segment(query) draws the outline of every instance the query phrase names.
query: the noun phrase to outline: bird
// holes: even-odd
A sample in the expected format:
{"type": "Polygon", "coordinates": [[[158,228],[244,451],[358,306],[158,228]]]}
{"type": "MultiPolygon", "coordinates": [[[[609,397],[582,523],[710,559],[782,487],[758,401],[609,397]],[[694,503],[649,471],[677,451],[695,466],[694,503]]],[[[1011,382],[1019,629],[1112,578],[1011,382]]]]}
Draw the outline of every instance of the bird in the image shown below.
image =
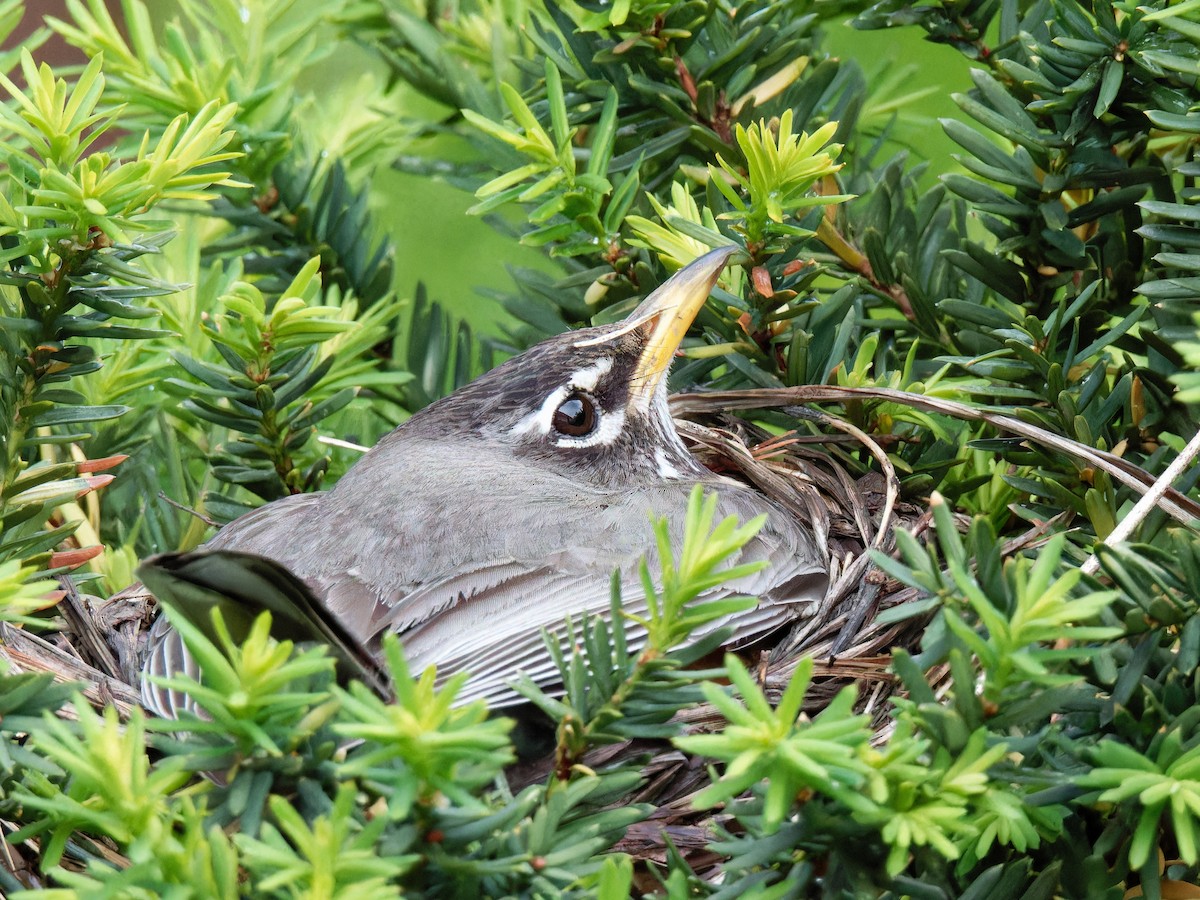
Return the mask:
{"type": "MultiPolygon", "coordinates": [[[[396,633],[414,673],[435,665],[439,678],[469,672],[457,702],[483,699],[494,709],[525,702],[510,686],[520,672],[551,691],[560,677],[541,631],[564,635],[568,617],[608,614],[613,573],[621,581],[623,609],[645,615],[646,601],[637,571],[641,559],[657,562],[652,521],[665,516],[677,551],[689,497],[696,484],[718,495],[717,514],[745,521],[763,514],[766,522],[742,550],[739,562],[766,561],[764,568],[704,593],[701,597],[754,596],[757,605],[712,624],[732,626],[731,647],[749,644],[816,610],[829,587],[828,558],[810,526],[754,488],[708,469],[687,449],[670,416],[666,375],[685,335],[737,247],[712,250],[677,271],[621,321],[554,335],[416,413],[370,448],[328,491],[292,495],[263,505],[226,525],[201,551],[227,550],[260,556],[286,567],[312,591],[322,615],[369,656],[379,655],[383,634],[396,633]]],[[[198,672],[178,633],[162,615],[150,628],[142,688],[143,704],[161,716],[176,717],[189,698],[149,677],[198,672]]],[[[639,649],[645,633],[630,623],[631,650],[639,649]]]]}

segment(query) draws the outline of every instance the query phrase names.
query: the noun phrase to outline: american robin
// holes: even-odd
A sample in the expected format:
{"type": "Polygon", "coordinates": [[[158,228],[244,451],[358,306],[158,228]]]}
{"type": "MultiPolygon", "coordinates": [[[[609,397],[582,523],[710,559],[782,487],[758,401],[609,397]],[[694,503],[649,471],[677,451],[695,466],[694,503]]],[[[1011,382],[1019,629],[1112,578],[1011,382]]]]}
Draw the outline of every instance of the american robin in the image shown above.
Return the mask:
{"type": "MultiPolygon", "coordinates": [[[[228,524],[206,547],[249,552],[280,562],[303,580],[345,633],[371,653],[387,631],[398,633],[413,672],[435,663],[441,676],[463,670],[472,673],[460,698],[485,697],[494,707],[520,702],[507,685],[520,670],[544,687],[553,688],[558,673],[542,642],[541,629],[562,633],[567,617],[608,612],[612,574],[620,572],[624,608],[643,615],[647,607],[638,576],[638,560],[656,553],[651,517],[668,517],[676,540],[693,486],[717,491],[719,515],[746,520],[765,513],[767,522],[743,550],[741,561],[767,560],[766,568],[708,592],[706,598],[744,594],[760,598],[757,606],[713,625],[732,624],[737,645],[747,644],[802,616],[823,598],[828,586],[827,559],[808,528],[757,490],[706,469],[685,447],[668,412],[666,376],[671,360],[735,248],[711,251],[676,273],[621,322],[553,336],[421,411],[383,438],[327,492],[296,495],[272,502],[228,524]]],[[[152,628],[145,671],[158,676],[195,668],[176,632],[161,618],[152,628]]],[[[172,716],[182,697],[145,681],[142,692],[148,708],[172,716]]]]}

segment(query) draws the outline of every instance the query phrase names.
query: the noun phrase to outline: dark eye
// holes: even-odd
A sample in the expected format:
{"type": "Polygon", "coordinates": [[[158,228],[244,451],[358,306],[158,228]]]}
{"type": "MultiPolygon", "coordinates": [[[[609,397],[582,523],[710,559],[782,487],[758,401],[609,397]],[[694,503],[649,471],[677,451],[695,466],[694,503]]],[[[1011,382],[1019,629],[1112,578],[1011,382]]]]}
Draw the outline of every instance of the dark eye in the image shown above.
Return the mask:
{"type": "Polygon", "coordinates": [[[557,408],[553,414],[552,423],[554,430],[563,435],[574,437],[582,437],[588,435],[596,428],[598,413],[594,400],[584,393],[576,391],[568,396],[557,408]]]}

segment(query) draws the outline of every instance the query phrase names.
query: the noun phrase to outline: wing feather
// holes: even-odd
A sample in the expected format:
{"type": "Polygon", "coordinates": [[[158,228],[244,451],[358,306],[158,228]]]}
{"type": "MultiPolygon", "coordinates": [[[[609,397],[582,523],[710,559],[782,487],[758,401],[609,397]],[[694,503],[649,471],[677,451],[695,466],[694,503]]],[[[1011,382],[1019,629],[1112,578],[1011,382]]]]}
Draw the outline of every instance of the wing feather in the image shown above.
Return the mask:
{"type": "MultiPolygon", "coordinates": [[[[485,572],[463,573],[433,588],[435,593],[448,587],[459,592],[455,601],[437,604],[438,614],[402,633],[402,642],[415,671],[436,663],[441,679],[461,670],[472,673],[460,700],[484,697],[494,706],[506,706],[521,701],[508,687],[521,672],[545,689],[556,685],[559,674],[543,648],[542,629],[562,640],[566,634],[568,617],[578,623],[581,614],[606,614],[610,606],[609,578],[539,567],[513,575],[515,565],[491,567],[485,572]]],[[[804,589],[797,593],[763,600],[748,610],[717,620],[695,631],[696,640],[724,625],[734,625],[737,646],[750,644],[805,613],[802,607],[820,600],[827,582],[823,569],[816,568],[812,561],[793,556],[791,566],[782,565],[772,570],[769,578],[758,573],[703,593],[695,602],[766,593],[781,580],[804,589]]],[[[622,571],[622,606],[633,615],[644,617],[649,610],[639,581],[632,570],[622,571]]],[[[639,652],[645,644],[645,630],[631,621],[626,625],[631,652],[639,652]]]]}

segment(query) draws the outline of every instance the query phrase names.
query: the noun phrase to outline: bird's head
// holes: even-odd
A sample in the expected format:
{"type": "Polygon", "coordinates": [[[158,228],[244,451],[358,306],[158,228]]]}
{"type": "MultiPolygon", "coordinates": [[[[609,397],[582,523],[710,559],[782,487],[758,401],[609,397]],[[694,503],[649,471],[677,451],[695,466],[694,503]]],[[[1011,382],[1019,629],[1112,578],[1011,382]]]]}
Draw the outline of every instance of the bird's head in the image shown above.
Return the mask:
{"type": "Polygon", "coordinates": [[[585,482],[609,484],[651,479],[693,478],[705,472],[683,445],[672,424],[667,403],[666,374],[684,335],[706,300],[722,269],[737,248],[729,247],[711,251],[680,270],[619,323],[565,333],[546,340],[413,416],[394,436],[483,443],[534,465],[545,466],[585,482]]]}

